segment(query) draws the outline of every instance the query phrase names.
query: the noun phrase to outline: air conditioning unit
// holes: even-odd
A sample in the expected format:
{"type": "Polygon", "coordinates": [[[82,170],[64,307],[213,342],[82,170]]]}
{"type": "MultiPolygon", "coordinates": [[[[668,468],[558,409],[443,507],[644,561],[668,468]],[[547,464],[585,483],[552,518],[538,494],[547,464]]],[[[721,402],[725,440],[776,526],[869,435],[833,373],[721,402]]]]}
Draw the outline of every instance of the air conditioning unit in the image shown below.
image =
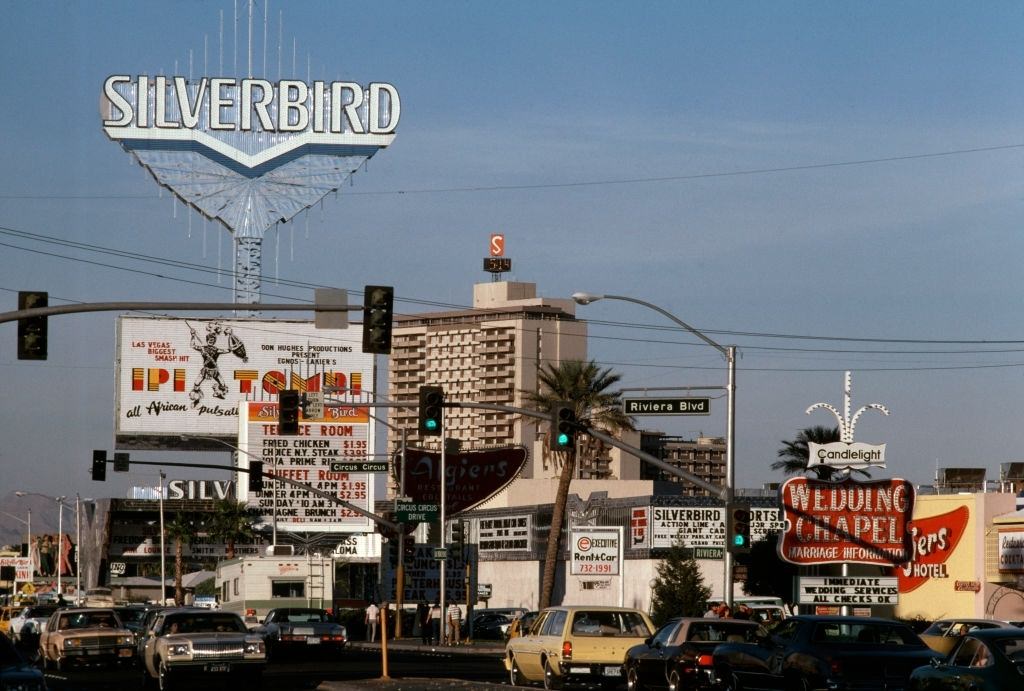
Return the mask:
{"type": "Polygon", "coordinates": [[[269,545],[266,551],[267,556],[294,556],[294,545],[269,545]]]}

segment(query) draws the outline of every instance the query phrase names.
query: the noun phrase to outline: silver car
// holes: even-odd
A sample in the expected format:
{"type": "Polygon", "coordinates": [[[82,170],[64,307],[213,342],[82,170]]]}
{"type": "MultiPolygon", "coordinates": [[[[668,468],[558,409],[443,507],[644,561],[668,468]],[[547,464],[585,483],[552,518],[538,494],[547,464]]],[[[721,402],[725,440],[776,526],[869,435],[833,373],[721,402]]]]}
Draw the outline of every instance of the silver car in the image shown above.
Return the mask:
{"type": "Polygon", "coordinates": [[[144,668],[144,682],[157,681],[161,690],[182,686],[188,678],[208,680],[211,676],[229,679],[240,687],[257,686],[266,664],[265,644],[260,636],[249,632],[241,618],[235,613],[198,608],[176,608],[159,612],[145,636],[140,663],[144,668]]]}

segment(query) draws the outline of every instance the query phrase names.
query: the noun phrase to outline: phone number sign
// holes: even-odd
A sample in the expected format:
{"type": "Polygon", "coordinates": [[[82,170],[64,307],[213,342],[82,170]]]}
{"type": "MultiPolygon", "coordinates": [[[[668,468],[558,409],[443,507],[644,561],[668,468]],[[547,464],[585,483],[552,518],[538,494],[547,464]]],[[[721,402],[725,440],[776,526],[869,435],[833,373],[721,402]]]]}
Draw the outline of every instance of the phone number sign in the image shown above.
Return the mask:
{"type": "Polygon", "coordinates": [[[571,531],[570,550],[571,567],[569,572],[573,575],[619,575],[622,558],[622,527],[610,527],[604,528],[592,527],[577,529],[571,531]]]}

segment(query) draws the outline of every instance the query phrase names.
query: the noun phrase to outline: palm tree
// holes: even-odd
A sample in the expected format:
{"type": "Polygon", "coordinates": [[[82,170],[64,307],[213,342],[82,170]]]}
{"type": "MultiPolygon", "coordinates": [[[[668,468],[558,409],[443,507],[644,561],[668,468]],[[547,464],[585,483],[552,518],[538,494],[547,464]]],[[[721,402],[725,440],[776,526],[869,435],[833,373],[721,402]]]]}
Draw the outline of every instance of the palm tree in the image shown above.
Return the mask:
{"type": "MultiPolygon", "coordinates": [[[[538,412],[550,413],[562,402],[568,402],[574,409],[577,421],[584,427],[591,426],[601,428],[613,434],[634,429],[633,420],[622,411],[620,393],[606,391],[621,379],[621,375],[613,374],[610,369],[601,369],[592,361],[567,360],[556,364],[547,363],[538,370],[538,379],[541,385],[541,392],[525,392],[526,399],[538,412]]],[[[593,461],[604,451],[604,445],[587,435],[581,435],[580,443],[564,451],[555,452],[562,463],[548,538],[539,605],[541,609],[549,606],[553,590],[563,522],[570,485],[578,460],[593,461]]]]}
{"type": "Polygon", "coordinates": [[[173,520],[165,524],[165,534],[174,540],[175,554],[174,568],[175,574],[175,603],[180,607],[184,602],[184,594],[182,581],[184,568],[183,547],[186,543],[190,545],[195,541],[201,527],[202,519],[196,514],[177,512],[173,520]]]}
{"type": "MultiPolygon", "coordinates": [[[[785,475],[790,475],[804,472],[808,470],[809,460],[809,443],[826,444],[841,441],[839,427],[829,428],[822,426],[815,426],[801,430],[793,441],[782,441],[783,446],[777,452],[779,459],[771,464],[771,469],[782,471],[785,475]]],[[[838,469],[825,465],[814,465],[813,470],[819,479],[828,480],[836,473],[838,469]]]]}
{"type": "Polygon", "coordinates": [[[255,526],[259,519],[259,512],[246,506],[245,502],[239,502],[229,499],[223,499],[217,503],[215,512],[212,517],[210,529],[211,535],[225,543],[226,559],[233,559],[235,555],[235,546],[238,541],[246,541],[254,539],[257,534],[255,526]]]}

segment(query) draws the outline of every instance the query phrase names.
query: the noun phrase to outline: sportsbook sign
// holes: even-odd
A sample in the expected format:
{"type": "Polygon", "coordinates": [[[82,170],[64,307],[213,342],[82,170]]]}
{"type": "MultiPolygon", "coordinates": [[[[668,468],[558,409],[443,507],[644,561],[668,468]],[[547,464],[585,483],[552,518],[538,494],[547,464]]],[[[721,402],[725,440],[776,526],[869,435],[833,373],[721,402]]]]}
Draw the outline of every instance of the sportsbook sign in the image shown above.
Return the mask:
{"type": "Polygon", "coordinates": [[[874,564],[890,566],[908,561],[912,555],[910,524],[914,502],[914,488],[908,481],[900,479],[859,482],[849,479],[834,483],[800,477],[788,480],[780,490],[786,527],[778,546],[780,557],[793,564],[855,563],[874,564]]]}

